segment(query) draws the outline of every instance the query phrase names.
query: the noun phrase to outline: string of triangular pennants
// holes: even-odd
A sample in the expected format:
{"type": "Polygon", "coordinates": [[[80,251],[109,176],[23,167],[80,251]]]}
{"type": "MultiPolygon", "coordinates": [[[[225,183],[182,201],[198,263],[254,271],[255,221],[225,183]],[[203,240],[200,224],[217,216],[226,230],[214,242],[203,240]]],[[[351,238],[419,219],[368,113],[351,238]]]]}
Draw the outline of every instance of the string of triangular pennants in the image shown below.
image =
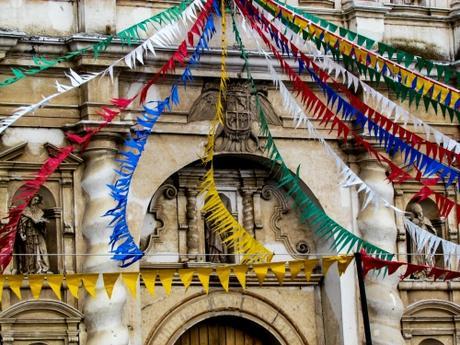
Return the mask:
{"type": "Polygon", "coordinates": [[[339,171],[342,176],[341,186],[345,188],[356,187],[358,193],[363,193],[365,197],[362,205],[362,209],[366,208],[368,204],[374,204],[378,207],[380,202],[386,207],[392,208],[402,219],[409,234],[416,245],[416,249],[418,253],[424,253],[428,251],[432,257],[435,253],[440,245],[442,247],[445,266],[448,267],[453,266],[457,267],[460,253],[460,246],[435,235],[421,228],[405,217],[406,213],[393,205],[368,185],[340,158],[316,129],[313,124],[295,98],[287,88],[276,71],[268,53],[263,50],[258,38],[254,34],[252,30],[246,28],[244,17],[242,26],[245,31],[250,34],[252,39],[257,45],[260,54],[264,56],[266,60],[268,70],[275,85],[279,88],[284,108],[290,113],[297,127],[304,124],[311,137],[319,141],[323,146],[326,153],[333,158],[339,171]]]}
{"type": "Polygon", "coordinates": [[[335,59],[342,57],[344,64],[349,69],[354,63],[361,75],[369,74],[370,78],[379,81],[382,77],[389,87],[395,91],[399,99],[404,100],[409,96],[410,101],[416,99],[416,105],[423,98],[426,108],[431,104],[436,113],[439,107],[444,112],[448,111],[453,121],[454,115],[458,120],[460,116],[460,92],[454,88],[412,71],[405,67],[373,52],[333,33],[329,29],[324,29],[310,20],[302,17],[283,6],[273,0],[254,0],[268,10],[276,17],[284,18],[286,25],[301,31],[305,39],[309,39],[316,43],[318,48],[322,47],[326,52],[330,51],[335,59]]]}
{"type": "MultiPolygon", "coordinates": [[[[186,22],[191,19],[196,18],[196,8],[203,10],[192,28],[187,35],[187,40],[184,40],[167,64],[165,64],[158,74],[148,82],[141,91],[131,99],[120,99],[112,101],[119,109],[113,112],[117,114],[133,102],[135,98],[139,95],[142,103],[144,103],[148,89],[158,78],[175,69],[176,63],[183,64],[187,56],[187,43],[193,47],[193,34],[200,35],[198,28],[204,28],[204,19],[211,6],[218,7],[214,1],[208,1],[204,6],[200,1],[196,0],[184,10],[181,16],[177,16],[183,19],[184,27],[186,22]]],[[[126,225],[118,228],[114,227],[121,232],[114,231],[114,235],[111,239],[112,245],[125,245],[124,247],[115,249],[115,259],[119,260],[125,263],[129,264],[138,259],[142,256],[132,238],[126,225]],[[125,256],[126,253],[132,256],[125,256]]],[[[136,135],[143,140],[145,140],[162,112],[178,102],[178,97],[177,88],[173,87],[170,96],[163,101],[154,102],[156,106],[155,109],[144,107],[145,113],[144,118],[138,119],[138,124],[145,127],[141,130],[137,131],[136,135]]],[[[58,93],[47,97],[35,105],[22,109],[19,117],[44,105],[50,100],[60,94],[67,91],[93,79],[101,74],[81,76],[72,71],[69,74],[72,86],[65,86],[57,83],[58,93]]],[[[141,46],[135,49],[118,61],[124,60],[127,66],[131,68],[135,68],[137,62],[143,63],[143,57],[146,52],[150,52],[154,53],[152,42],[157,42],[151,38],[144,42],[141,46]]],[[[183,33],[183,30],[179,30],[177,25],[170,24],[158,32],[156,38],[164,44],[172,42],[183,33]]],[[[89,131],[86,136],[80,137],[70,134],[69,139],[80,144],[87,144],[92,134],[89,131]]],[[[443,166],[443,173],[450,178],[448,182],[453,183],[458,177],[455,170],[448,170],[450,167],[443,166]]],[[[129,183],[124,185],[126,196],[129,189],[130,178],[129,174],[133,172],[135,167],[130,166],[127,172],[120,170],[122,178],[129,179],[129,183]]],[[[129,139],[127,146],[136,150],[139,158],[145,144],[139,146],[139,142],[134,145],[135,140],[129,139]],[[129,146],[130,142],[134,146],[129,146]]],[[[448,141],[445,138],[435,134],[436,141],[441,140],[449,145],[446,151],[457,149],[457,145],[452,145],[453,140],[448,141]]],[[[343,246],[345,236],[342,233],[336,240],[336,246],[343,246]]],[[[191,76],[190,69],[188,72],[183,74],[181,78],[185,86],[187,81],[191,76]]],[[[336,94],[328,92],[328,102],[334,104],[338,99],[333,99],[336,94]]],[[[122,212],[114,216],[115,224],[126,215],[122,212]]],[[[103,71],[101,75],[109,73],[112,76],[113,70],[113,66],[109,66],[109,68],[103,71]]],[[[127,161],[123,161],[128,165],[133,162],[128,160],[136,154],[127,154],[127,161]]],[[[291,177],[286,175],[286,180],[281,182],[287,184],[292,182],[291,177]]],[[[0,122],[0,133],[8,127],[12,122],[2,127],[0,122]]],[[[106,115],[111,112],[106,108],[102,110],[102,114],[106,115]]],[[[430,170],[434,170],[431,163],[424,163],[424,165],[430,166],[430,170]]],[[[343,131],[345,127],[343,123],[337,122],[343,131]]],[[[335,223],[332,230],[342,228],[335,223]]],[[[276,40],[277,45],[283,49],[286,45],[279,45],[279,41],[276,40]]],[[[316,81],[319,83],[325,83],[319,77],[316,81]]],[[[436,200],[445,200],[436,195],[436,200]]],[[[332,229],[327,227],[322,230],[324,231],[332,229]]],[[[353,243],[358,243],[357,239],[353,239],[353,243]]],[[[370,146],[364,142],[360,141],[365,146],[370,146]]],[[[311,107],[318,106],[315,102],[311,107]]],[[[385,136],[385,142],[390,142],[385,136]]],[[[207,45],[200,48],[201,49],[207,48],[207,45]]],[[[448,205],[445,209],[452,208],[448,205]]],[[[448,159],[450,163],[454,159],[448,159]]],[[[327,124],[328,121],[321,121],[327,124]]],[[[265,129],[268,130],[268,123],[265,129]]],[[[342,104],[342,109],[346,108],[342,104]]],[[[113,187],[117,188],[119,186],[115,185],[113,187]]],[[[112,194],[117,190],[112,190],[112,194]]],[[[287,67],[286,63],[283,67],[287,67]]]]}
{"type": "MultiPolygon", "coordinates": [[[[348,102],[323,81],[328,78],[327,74],[320,78],[308,65],[313,62],[302,53],[300,53],[294,43],[278,32],[266,18],[248,3],[247,7],[271,35],[273,40],[280,46],[283,51],[291,51],[295,58],[298,54],[299,69],[306,69],[312,77],[324,90],[327,100],[327,106],[318,98],[301,78],[294,71],[270,42],[265,35],[261,33],[265,44],[269,46],[276,57],[280,62],[283,69],[289,76],[294,85],[294,89],[302,95],[302,100],[310,111],[317,117],[321,118],[321,125],[326,126],[330,125],[332,130],[336,128],[339,138],[342,137],[346,141],[349,134],[353,136],[357,143],[361,145],[379,160],[389,164],[393,173],[389,176],[400,182],[413,177],[397,166],[371,146],[357,130],[352,129],[334,114],[339,114],[346,120],[352,118],[364,128],[372,128],[368,131],[374,134],[384,146],[388,153],[392,154],[399,150],[409,164],[419,168],[419,172],[414,178],[424,185],[417,197],[425,198],[431,194],[436,195],[436,200],[442,216],[446,218],[453,208],[460,209],[458,204],[439,193],[434,192],[429,188],[438,180],[424,178],[424,176],[439,175],[439,179],[447,179],[446,186],[459,182],[460,173],[457,169],[444,165],[429,157],[391,133],[389,129],[381,127],[357,109],[356,105],[348,102]],[[288,44],[282,45],[280,41],[289,42],[290,50],[288,44]],[[378,136],[374,129],[379,128],[378,136]],[[369,127],[372,122],[373,128],[369,127]]],[[[352,95],[352,100],[356,103],[358,99],[352,95]]],[[[333,85],[338,85],[335,81],[333,85]]],[[[385,117],[379,115],[382,119],[385,117]]]]}
{"type": "MultiPolygon", "coordinates": [[[[244,60],[244,67],[252,89],[252,93],[256,95],[256,111],[259,115],[261,135],[265,136],[267,139],[265,146],[268,157],[272,160],[272,169],[276,169],[280,174],[278,187],[287,189],[286,194],[292,196],[301,214],[300,218],[302,222],[307,222],[314,230],[319,237],[327,240],[331,240],[331,248],[340,252],[344,251],[350,253],[364,248],[367,252],[380,257],[389,259],[393,256],[386,251],[360,238],[340,225],[327,216],[322,209],[317,206],[303,190],[300,184],[299,173],[299,168],[295,177],[286,165],[279,151],[271,134],[268,123],[259,99],[257,95],[255,82],[251,74],[249,66],[249,55],[245,48],[238,30],[234,14],[231,12],[232,16],[235,39],[241,51],[240,57],[244,60]]],[[[240,11],[244,13],[245,10],[240,1],[236,2],[240,11]]],[[[258,43],[257,38],[253,40],[258,43]]]]}
{"type": "Polygon", "coordinates": [[[62,84],[56,81],[56,86],[57,92],[42,98],[39,102],[25,106],[21,106],[10,116],[0,120],[0,135],[11,125],[22,117],[43,107],[55,98],[64,94],[100,77],[109,75],[113,83],[113,78],[114,68],[122,62],[130,69],[135,69],[138,63],[144,64],[145,57],[149,55],[156,56],[154,45],[158,47],[167,47],[175,43],[176,39],[184,35],[186,23],[196,20],[196,14],[198,10],[202,9],[202,0],[194,0],[177,16],[177,20],[170,23],[166,22],[157,31],[128,53],[111,64],[101,72],[80,74],[71,69],[65,74],[71,84],[62,84]]]}
{"type": "Polygon", "coordinates": [[[320,18],[305,10],[282,2],[278,0],[274,0],[275,3],[284,6],[290,10],[330,31],[339,35],[343,38],[347,39],[358,45],[381,55],[385,55],[391,60],[395,57],[398,63],[402,64],[406,67],[414,67],[421,72],[425,71],[428,76],[433,69],[437,72],[434,77],[439,80],[443,80],[447,83],[452,82],[453,77],[456,76],[457,87],[460,86],[460,72],[455,71],[452,67],[442,63],[431,61],[404,51],[398,49],[390,45],[370,38],[343,27],[341,27],[323,18],[320,18]]]}
{"type": "Polygon", "coordinates": [[[390,275],[394,274],[399,268],[406,266],[406,270],[400,275],[400,279],[403,280],[416,274],[425,274],[427,278],[433,277],[434,281],[441,279],[445,281],[451,280],[460,277],[460,272],[439,267],[396,261],[385,260],[367,255],[365,251],[361,251],[361,256],[363,272],[365,277],[371,270],[377,270],[386,269],[386,272],[390,275]]]}
{"type": "Polygon", "coordinates": [[[0,81],[0,88],[8,86],[28,76],[32,76],[44,71],[63,62],[70,61],[81,55],[92,52],[95,59],[99,57],[100,53],[106,50],[111,43],[117,38],[120,39],[121,43],[129,45],[139,42],[141,39],[141,33],[147,34],[150,27],[156,30],[169,23],[170,24],[181,18],[183,13],[193,0],[184,0],[179,4],[171,7],[137,23],[121,31],[114,36],[111,35],[104,39],[90,46],[78,50],[72,51],[62,56],[53,59],[37,56],[33,57],[34,66],[14,68],[10,69],[14,76],[0,81]]]}
{"type": "Polygon", "coordinates": [[[292,280],[299,279],[311,280],[312,274],[321,274],[326,275],[332,265],[337,264],[337,269],[340,276],[345,272],[353,259],[353,255],[338,255],[336,256],[326,256],[319,258],[248,265],[244,264],[173,269],[169,268],[146,269],[139,272],[93,273],[63,274],[29,275],[0,275],[0,300],[3,289],[8,288],[13,292],[18,299],[22,299],[21,291],[25,285],[29,287],[33,298],[38,299],[43,287],[47,285],[54,293],[58,299],[62,300],[62,288],[66,287],[74,298],[79,298],[79,290],[82,286],[91,297],[96,296],[97,288],[102,287],[106,290],[107,296],[111,298],[115,284],[121,279],[126,289],[136,298],[141,276],[144,286],[153,297],[155,294],[155,288],[158,279],[167,295],[171,294],[173,282],[179,283],[188,289],[196,277],[206,293],[209,293],[211,276],[217,276],[220,284],[225,291],[229,292],[231,277],[234,276],[244,290],[246,287],[247,277],[255,275],[260,285],[263,285],[267,276],[273,274],[281,285],[288,278],[292,280]]]}

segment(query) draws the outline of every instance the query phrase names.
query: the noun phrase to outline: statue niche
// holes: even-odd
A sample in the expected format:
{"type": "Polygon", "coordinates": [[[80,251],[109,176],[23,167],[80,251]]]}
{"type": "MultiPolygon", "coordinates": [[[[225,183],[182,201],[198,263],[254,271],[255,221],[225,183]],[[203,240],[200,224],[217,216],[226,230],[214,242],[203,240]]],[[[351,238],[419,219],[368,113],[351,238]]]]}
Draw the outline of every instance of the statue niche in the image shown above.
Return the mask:
{"type": "MultiPolygon", "coordinates": [[[[262,149],[258,136],[258,127],[257,123],[258,119],[255,102],[256,96],[250,92],[250,87],[247,83],[233,82],[229,82],[227,91],[226,100],[223,106],[225,115],[224,124],[217,127],[215,149],[219,152],[246,152],[251,153],[262,149]]],[[[196,100],[191,109],[189,120],[193,121],[210,120],[214,118],[218,92],[218,87],[213,83],[205,83],[202,95],[196,100]]],[[[267,119],[270,124],[281,125],[281,121],[278,118],[266,97],[266,90],[257,90],[257,96],[258,96],[267,119]]]]}
{"type": "MultiPolygon", "coordinates": [[[[441,233],[441,229],[437,229],[433,224],[432,220],[425,216],[424,208],[422,203],[414,202],[410,202],[406,209],[406,217],[412,222],[424,230],[436,236],[442,237],[440,233],[441,233]]],[[[420,255],[410,255],[410,262],[414,264],[426,265],[433,266],[438,266],[442,267],[443,263],[442,256],[434,257],[429,253],[428,246],[425,247],[424,252],[420,253],[417,252],[417,246],[415,242],[411,238],[408,242],[408,252],[413,254],[416,253],[420,255]]],[[[442,254],[442,248],[443,247],[439,246],[436,254],[442,254]]],[[[425,277],[425,273],[421,273],[415,277],[417,278],[421,278],[425,277]]]]}
{"type": "Polygon", "coordinates": [[[17,255],[17,272],[23,274],[41,274],[50,272],[50,266],[46,241],[46,225],[49,221],[45,216],[45,212],[40,206],[43,199],[42,195],[37,195],[32,198],[29,204],[25,209],[18,224],[17,233],[15,244],[15,252],[17,255]]]}
{"type": "MultiPolygon", "coordinates": [[[[211,230],[206,221],[205,224],[205,239],[206,261],[213,263],[234,263],[234,258],[232,248],[227,245],[221,235],[211,230]]],[[[232,213],[231,202],[229,198],[220,192],[219,195],[223,203],[229,212],[232,213]]]]}

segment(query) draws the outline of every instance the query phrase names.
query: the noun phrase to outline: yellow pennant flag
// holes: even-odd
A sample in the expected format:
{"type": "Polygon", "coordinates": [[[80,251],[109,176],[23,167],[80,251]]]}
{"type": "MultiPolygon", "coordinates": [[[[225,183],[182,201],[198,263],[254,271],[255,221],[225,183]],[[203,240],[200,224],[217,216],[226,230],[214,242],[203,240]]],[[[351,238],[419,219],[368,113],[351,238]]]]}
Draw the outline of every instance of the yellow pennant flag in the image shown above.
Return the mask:
{"type": "Polygon", "coordinates": [[[142,279],[148,292],[153,296],[155,295],[155,284],[157,272],[143,272],[141,273],[142,279]]]}
{"type": "Polygon", "coordinates": [[[41,290],[43,285],[44,276],[42,275],[32,275],[28,276],[29,285],[32,295],[34,299],[39,299],[41,290]]]}
{"type": "Polygon", "coordinates": [[[243,289],[247,288],[246,287],[246,275],[248,270],[248,266],[246,265],[238,265],[232,267],[233,272],[243,289]]]}
{"type": "Polygon", "coordinates": [[[261,285],[262,285],[265,279],[268,270],[269,264],[258,264],[253,266],[253,270],[260,284],[261,285]]]}
{"type": "Polygon", "coordinates": [[[198,277],[202,285],[205,291],[207,295],[209,291],[209,279],[211,272],[212,274],[212,269],[210,268],[197,268],[196,273],[197,271],[198,277]]]}
{"type": "Polygon", "coordinates": [[[226,266],[222,266],[224,267],[217,267],[216,269],[216,273],[219,279],[222,286],[227,293],[229,289],[229,287],[230,267],[226,266]]]}
{"type": "Polygon", "coordinates": [[[47,275],[46,278],[48,285],[52,290],[56,296],[59,300],[62,300],[61,291],[61,287],[63,279],[63,275],[62,274],[58,274],[54,275],[55,274],[51,275],[47,275]]]}
{"type": "Polygon", "coordinates": [[[290,275],[292,280],[294,280],[298,275],[304,266],[304,262],[302,261],[290,261],[289,264],[290,275]]]}
{"type": "Polygon", "coordinates": [[[330,266],[336,262],[340,259],[340,256],[331,256],[327,257],[324,257],[322,261],[322,267],[323,275],[326,276],[328,271],[329,271],[330,266]]]}
{"type": "Polygon", "coordinates": [[[83,274],[82,273],[81,278],[83,282],[83,286],[90,296],[95,297],[96,295],[96,285],[99,277],[99,273],[90,273],[88,274],[83,274]]]}
{"type": "Polygon", "coordinates": [[[279,262],[275,263],[271,263],[270,266],[270,267],[272,271],[275,275],[280,284],[282,284],[284,280],[285,274],[286,265],[285,262],[279,262]]]}
{"type": "Polygon", "coordinates": [[[317,259],[308,259],[304,261],[304,270],[305,276],[307,281],[310,281],[313,270],[319,263],[319,260],[317,259]]]}
{"type": "Polygon", "coordinates": [[[122,279],[125,285],[133,297],[135,299],[136,299],[137,293],[137,288],[138,284],[139,273],[131,272],[123,272],[122,275],[122,279]]]}
{"type": "Polygon", "coordinates": [[[159,270],[158,274],[162,285],[167,295],[171,293],[172,288],[172,284],[173,278],[175,271],[174,269],[166,269],[164,270],[159,270]]]}
{"type": "Polygon", "coordinates": [[[103,273],[104,287],[105,285],[106,292],[109,298],[110,299],[112,295],[114,287],[119,277],[120,273],[103,273]]]}
{"type": "Polygon", "coordinates": [[[79,274],[71,274],[65,276],[67,286],[72,296],[78,299],[79,290],[81,278],[81,275],[79,274]]]}
{"type": "Polygon", "coordinates": [[[338,261],[338,267],[339,275],[342,275],[346,270],[353,259],[354,257],[350,255],[346,256],[341,256],[341,257],[338,261]]]}
{"type": "Polygon", "coordinates": [[[187,289],[188,289],[192,282],[194,273],[194,269],[179,269],[178,272],[180,279],[186,290],[187,289]]]}
{"type": "Polygon", "coordinates": [[[22,299],[21,292],[21,287],[23,279],[23,275],[9,275],[8,277],[7,275],[8,284],[10,288],[18,298],[19,299],[21,300],[22,299]]]}

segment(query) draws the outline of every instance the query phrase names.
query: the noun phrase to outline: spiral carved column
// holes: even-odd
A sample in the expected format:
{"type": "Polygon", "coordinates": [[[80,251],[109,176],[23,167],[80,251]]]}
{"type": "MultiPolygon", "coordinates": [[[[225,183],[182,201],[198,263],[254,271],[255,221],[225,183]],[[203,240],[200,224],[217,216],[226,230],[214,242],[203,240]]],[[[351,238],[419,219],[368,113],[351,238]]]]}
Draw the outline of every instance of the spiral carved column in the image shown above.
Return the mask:
{"type": "MultiPolygon", "coordinates": [[[[87,256],[84,265],[84,272],[115,272],[119,269],[117,263],[108,256],[108,241],[111,233],[110,218],[101,216],[115,205],[110,195],[106,184],[113,183],[115,177],[114,170],[116,166],[114,161],[117,150],[115,141],[118,137],[114,134],[101,134],[94,138],[84,155],[86,167],[82,181],[82,186],[86,194],[87,199],[83,222],[83,234],[87,242],[87,256]]],[[[126,345],[130,342],[128,329],[123,323],[122,316],[127,294],[122,284],[116,284],[110,300],[107,295],[101,280],[99,279],[96,297],[86,297],[84,303],[85,324],[87,331],[87,345],[126,345]]]]}
{"type": "Polygon", "coordinates": [[[187,202],[186,207],[186,217],[188,226],[187,235],[187,246],[189,257],[189,259],[196,259],[199,252],[200,246],[199,248],[200,235],[198,230],[197,207],[197,199],[198,191],[193,189],[188,188],[186,191],[186,198],[187,202]]]}
{"type": "MultiPolygon", "coordinates": [[[[400,322],[403,311],[403,306],[397,288],[399,280],[399,274],[394,274],[390,276],[376,275],[370,273],[366,278],[366,287],[373,345],[404,345],[405,342],[401,334],[400,322]]],[[[363,239],[391,253],[396,253],[396,245],[397,229],[393,209],[380,206],[369,205],[366,209],[360,211],[358,218],[358,225],[363,239]]],[[[393,185],[386,180],[385,169],[375,159],[371,159],[366,154],[359,162],[361,179],[387,200],[392,203],[394,196],[393,185]]]]}
{"type": "Polygon", "coordinates": [[[253,199],[253,195],[254,191],[252,189],[244,188],[243,188],[241,192],[242,192],[243,215],[243,225],[246,230],[251,234],[254,235],[254,214],[253,199]]]}

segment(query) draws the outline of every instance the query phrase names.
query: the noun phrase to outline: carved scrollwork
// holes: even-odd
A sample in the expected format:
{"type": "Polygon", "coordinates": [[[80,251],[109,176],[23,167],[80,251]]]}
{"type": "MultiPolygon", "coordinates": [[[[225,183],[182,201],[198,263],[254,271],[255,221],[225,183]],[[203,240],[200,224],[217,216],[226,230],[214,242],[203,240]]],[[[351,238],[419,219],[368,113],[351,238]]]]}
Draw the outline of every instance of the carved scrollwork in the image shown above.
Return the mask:
{"type": "Polygon", "coordinates": [[[310,253],[310,248],[309,244],[305,241],[298,241],[296,245],[296,251],[300,254],[306,254],[310,253]]]}
{"type": "Polygon", "coordinates": [[[274,200],[277,202],[273,209],[273,213],[270,220],[270,227],[275,234],[275,240],[282,241],[290,254],[294,257],[302,258],[301,254],[308,254],[311,250],[310,244],[305,240],[301,240],[296,243],[293,243],[293,239],[291,239],[286,229],[281,229],[280,222],[285,214],[286,214],[290,211],[289,202],[287,198],[281,190],[274,185],[265,185],[261,191],[261,198],[267,201],[274,200]]]}
{"type": "Polygon", "coordinates": [[[154,219],[156,222],[156,226],[147,238],[141,241],[141,246],[142,250],[146,250],[150,247],[153,242],[159,242],[161,233],[164,228],[165,223],[164,216],[165,218],[163,205],[159,201],[160,197],[163,197],[169,200],[172,200],[177,197],[178,193],[177,189],[174,185],[170,184],[163,184],[157,191],[154,195],[149,205],[148,212],[152,214],[154,219]]]}

